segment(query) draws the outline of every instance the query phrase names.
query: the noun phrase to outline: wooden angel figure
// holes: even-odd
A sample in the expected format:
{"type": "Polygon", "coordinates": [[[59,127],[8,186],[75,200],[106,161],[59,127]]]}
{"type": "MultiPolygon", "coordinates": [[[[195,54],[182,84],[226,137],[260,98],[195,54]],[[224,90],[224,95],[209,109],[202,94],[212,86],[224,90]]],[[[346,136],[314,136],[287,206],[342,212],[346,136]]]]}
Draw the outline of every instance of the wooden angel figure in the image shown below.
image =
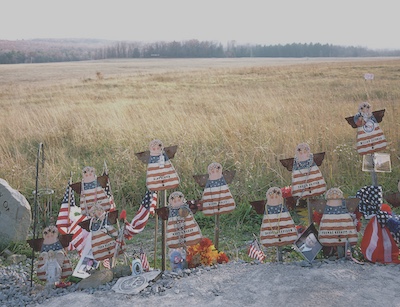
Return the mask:
{"type": "Polygon", "coordinates": [[[172,189],[178,187],[180,180],[178,175],[168,156],[164,150],[163,143],[159,140],[156,139],[151,141],[149,146],[150,150],[150,154],[148,162],[146,177],[146,185],[149,191],[159,191],[163,190],[172,189]]]}
{"type": "Polygon", "coordinates": [[[317,196],[322,194],[326,192],[326,184],[321,172],[317,164],[314,159],[314,156],[311,152],[309,145],[306,143],[301,143],[297,145],[295,155],[293,162],[292,173],[292,190],[291,192],[293,197],[305,198],[317,196]]]}
{"type": "Polygon", "coordinates": [[[202,235],[201,231],[190,209],[184,196],[181,192],[177,191],[172,193],[169,197],[168,212],[168,216],[166,238],[166,243],[169,248],[175,249],[188,246],[194,245],[200,242],[202,235]]]}
{"type": "Polygon", "coordinates": [[[108,212],[106,212],[101,204],[95,204],[90,210],[89,214],[91,218],[89,227],[91,238],[91,242],[90,242],[94,259],[98,261],[112,258],[117,255],[117,244],[116,239],[118,235],[118,230],[113,227],[108,219],[108,212]]]}
{"type": "Polygon", "coordinates": [[[283,201],[282,192],[280,188],[276,187],[272,187],[268,189],[266,196],[267,202],[266,200],[265,210],[260,232],[260,241],[262,245],[266,247],[290,245],[294,243],[298,237],[298,234],[293,220],[286,206],[283,201]]]}
{"type": "Polygon", "coordinates": [[[233,211],[236,207],[236,205],[232,195],[225,179],[223,175],[222,166],[220,163],[214,162],[208,166],[208,179],[203,192],[202,198],[202,202],[203,214],[206,216],[218,215],[228,213],[233,211]]]}
{"type": "Polygon", "coordinates": [[[363,102],[359,104],[358,113],[353,117],[347,117],[346,120],[353,128],[357,128],[357,152],[361,155],[371,154],[375,152],[384,150],[387,146],[387,142],[384,134],[379,125],[384,115],[385,109],[381,110],[372,112],[372,106],[367,102],[363,102]]]}
{"type": "Polygon", "coordinates": [[[55,284],[68,277],[72,274],[72,267],[69,259],[63,247],[58,238],[58,231],[57,226],[51,225],[43,229],[43,241],[40,254],[38,259],[37,272],[38,279],[43,281],[47,281],[47,286],[54,286],[55,284]]]}
{"type": "Polygon", "coordinates": [[[89,212],[92,207],[96,204],[100,204],[105,211],[109,211],[112,207],[110,199],[105,191],[106,183],[107,185],[108,176],[104,176],[98,177],[96,175],[95,168],[87,166],[83,168],[82,173],[83,178],[81,182],[71,184],[71,188],[78,194],[80,194],[80,207],[82,211],[82,215],[89,216],[89,212]]]}
{"type": "Polygon", "coordinates": [[[325,195],[327,201],[325,207],[321,220],[319,230],[319,240],[323,246],[345,246],[347,241],[351,245],[357,244],[358,236],[356,226],[349,212],[344,199],[342,191],[338,188],[330,188],[325,195]]]}

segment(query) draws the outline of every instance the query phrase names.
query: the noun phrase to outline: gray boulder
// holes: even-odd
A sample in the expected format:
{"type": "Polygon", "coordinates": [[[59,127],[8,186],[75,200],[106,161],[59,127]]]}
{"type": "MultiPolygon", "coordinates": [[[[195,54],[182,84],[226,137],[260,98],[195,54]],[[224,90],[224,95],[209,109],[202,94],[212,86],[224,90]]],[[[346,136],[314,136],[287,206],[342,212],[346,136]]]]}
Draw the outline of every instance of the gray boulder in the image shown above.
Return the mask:
{"type": "Polygon", "coordinates": [[[26,241],[31,222],[31,206],[23,195],[19,192],[11,187],[5,180],[0,178],[0,244],[6,244],[10,242],[26,241]]]}

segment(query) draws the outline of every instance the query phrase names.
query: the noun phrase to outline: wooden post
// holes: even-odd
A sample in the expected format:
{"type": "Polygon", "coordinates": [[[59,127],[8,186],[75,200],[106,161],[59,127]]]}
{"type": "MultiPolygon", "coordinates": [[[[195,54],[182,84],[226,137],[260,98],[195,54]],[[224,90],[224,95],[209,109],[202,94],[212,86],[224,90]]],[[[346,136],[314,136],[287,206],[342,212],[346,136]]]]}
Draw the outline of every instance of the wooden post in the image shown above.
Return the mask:
{"type": "Polygon", "coordinates": [[[219,242],[219,233],[220,221],[220,217],[218,213],[216,216],[215,214],[215,226],[214,241],[214,245],[217,250],[218,250],[219,242]]]}
{"type": "MultiPolygon", "coordinates": [[[[165,271],[166,269],[166,234],[167,224],[167,220],[162,219],[162,271],[165,271]]],[[[166,190],[163,190],[164,197],[163,198],[163,207],[165,207],[167,203],[167,195],[166,190]]]]}
{"type": "Polygon", "coordinates": [[[375,153],[374,153],[372,154],[371,155],[372,166],[371,177],[372,181],[372,185],[376,186],[378,185],[377,180],[377,175],[375,171],[375,163],[374,156],[375,158],[375,153]]]}
{"type": "MultiPolygon", "coordinates": [[[[156,268],[157,250],[157,243],[158,225],[158,214],[155,214],[155,227],[154,244],[154,263],[153,267],[156,268]]],[[[159,203],[160,201],[158,197],[157,199],[157,203],[156,207],[159,208],[159,203]]]]}

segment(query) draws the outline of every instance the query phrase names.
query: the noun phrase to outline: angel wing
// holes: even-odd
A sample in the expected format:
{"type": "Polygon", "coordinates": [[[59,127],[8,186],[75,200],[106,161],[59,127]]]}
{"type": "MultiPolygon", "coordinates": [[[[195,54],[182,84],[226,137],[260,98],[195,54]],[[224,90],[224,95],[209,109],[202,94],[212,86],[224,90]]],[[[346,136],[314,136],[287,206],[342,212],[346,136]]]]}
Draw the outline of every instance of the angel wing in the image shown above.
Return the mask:
{"type": "MultiPolygon", "coordinates": [[[[373,115],[379,124],[381,122],[384,116],[385,110],[386,109],[381,109],[383,110],[372,111],[373,115]]],[[[350,124],[353,128],[357,128],[358,127],[354,121],[354,116],[350,116],[345,118],[349,125],[350,124]]]]}
{"type": "Polygon", "coordinates": [[[163,207],[155,209],[156,213],[162,218],[160,219],[166,220],[168,219],[169,213],[169,208],[167,207],[163,207]]]}
{"type": "Polygon", "coordinates": [[[399,207],[400,205],[400,192],[398,192],[396,193],[385,194],[384,196],[384,199],[390,204],[394,207],[399,207]]]}
{"type": "MultiPolygon", "coordinates": [[[[149,150],[143,152],[135,153],[136,157],[141,161],[146,164],[149,162],[150,152],[149,150]]],[[[172,146],[164,148],[164,150],[169,159],[173,159],[177,150],[178,145],[173,145],[175,146],[172,146]]]]}
{"type": "Polygon", "coordinates": [[[256,213],[262,215],[264,214],[265,208],[266,200],[260,200],[256,201],[250,202],[251,206],[255,209],[256,213]]]}
{"type": "MultiPolygon", "coordinates": [[[[293,170],[293,166],[294,158],[289,158],[287,159],[281,159],[280,161],[283,166],[289,171],[291,171],[293,170]]],[[[313,154],[313,159],[317,166],[320,166],[324,160],[325,152],[320,152],[322,153],[317,153],[313,154]]]]}
{"type": "MultiPolygon", "coordinates": [[[[106,188],[108,180],[108,175],[104,175],[97,177],[97,180],[100,185],[102,188],[106,188]]],[[[77,194],[81,194],[82,190],[82,183],[80,182],[75,182],[77,183],[70,184],[70,186],[74,192],[75,191],[77,194]]]]}
{"type": "MultiPolygon", "coordinates": [[[[201,187],[205,187],[207,183],[209,176],[208,174],[204,174],[202,175],[193,175],[194,180],[195,178],[196,183],[200,185],[201,187]]],[[[235,175],[236,171],[224,170],[222,173],[223,176],[227,184],[229,184],[232,182],[235,175]]]]}
{"type": "Polygon", "coordinates": [[[32,249],[37,252],[41,251],[41,250],[43,243],[44,239],[42,238],[37,238],[35,239],[31,239],[27,240],[27,242],[32,249]]]}

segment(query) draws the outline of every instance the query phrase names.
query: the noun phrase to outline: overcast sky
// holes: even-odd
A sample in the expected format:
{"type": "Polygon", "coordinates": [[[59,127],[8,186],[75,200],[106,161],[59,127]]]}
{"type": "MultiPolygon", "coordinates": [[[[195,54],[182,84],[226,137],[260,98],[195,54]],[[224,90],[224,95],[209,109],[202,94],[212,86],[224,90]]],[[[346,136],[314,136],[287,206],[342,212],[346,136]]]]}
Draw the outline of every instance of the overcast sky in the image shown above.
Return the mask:
{"type": "Polygon", "coordinates": [[[192,39],[215,41],[223,43],[234,40],[238,43],[248,43],[257,44],[316,43],[349,46],[359,46],[375,49],[400,49],[400,22],[398,0],[231,0],[112,0],[0,0],[0,39],[13,40],[39,38],[97,38],[115,40],[144,41],[184,41],[192,39]]]}

